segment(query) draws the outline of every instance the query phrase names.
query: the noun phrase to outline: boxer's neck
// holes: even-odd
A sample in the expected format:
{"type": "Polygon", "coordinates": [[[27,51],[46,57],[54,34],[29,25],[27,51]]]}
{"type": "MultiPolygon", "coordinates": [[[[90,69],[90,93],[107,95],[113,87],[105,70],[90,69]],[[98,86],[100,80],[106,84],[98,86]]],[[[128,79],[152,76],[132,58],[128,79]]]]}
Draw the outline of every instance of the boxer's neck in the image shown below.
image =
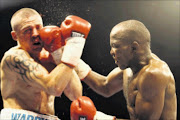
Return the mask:
{"type": "Polygon", "coordinates": [[[32,53],[34,54],[29,53],[32,58],[37,62],[39,63],[40,62],[39,57],[40,59],[40,52],[36,52],[38,53],[32,53]]]}
{"type": "Polygon", "coordinates": [[[144,57],[138,58],[134,60],[133,59],[133,64],[131,64],[130,68],[131,68],[134,74],[138,73],[143,67],[149,64],[149,62],[152,58],[151,54],[146,54],[148,55],[144,55],[144,57]]]}

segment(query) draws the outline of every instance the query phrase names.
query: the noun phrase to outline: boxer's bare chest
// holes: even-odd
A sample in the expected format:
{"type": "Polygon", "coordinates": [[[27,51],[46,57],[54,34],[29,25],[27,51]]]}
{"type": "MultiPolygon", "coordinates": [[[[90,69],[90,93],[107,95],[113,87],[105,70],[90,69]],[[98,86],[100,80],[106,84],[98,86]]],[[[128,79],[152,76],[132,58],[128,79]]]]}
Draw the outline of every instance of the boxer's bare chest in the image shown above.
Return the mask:
{"type": "Polygon", "coordinates": [[[138,89],[137,87],[138,83],[138,79],[137,75],[133,75],[132,71],[128,68],[129,69],[126,69],[123,73],[123,90],[124,96],[126,100],[128,106],[134,107],[137,93],[138,93],[138,89]]]}

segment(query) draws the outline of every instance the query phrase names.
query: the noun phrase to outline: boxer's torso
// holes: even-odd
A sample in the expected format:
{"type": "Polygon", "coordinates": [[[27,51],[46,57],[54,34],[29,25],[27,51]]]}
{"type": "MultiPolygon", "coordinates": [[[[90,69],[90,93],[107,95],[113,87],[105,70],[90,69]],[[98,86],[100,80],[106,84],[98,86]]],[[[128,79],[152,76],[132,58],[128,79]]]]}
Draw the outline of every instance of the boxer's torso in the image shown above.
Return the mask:
{"type": "MultiPolygon", "coordinates": [[[[156,69],[159,73],[157,74],[162,75],[161,72],[163,72],[167,74],[161,78],[166,78],[162,80],[163,84],[165,83],[166,84],[166,88],[163,90],[165,91],[164,104],[160,119],[165,119],[169,118],[176,119],[176,105],[177,107],[175,88],[175,82],[173,76],[166,63],[165,63],[159,59],[155,58],[153,58],[149,63],[148,65],[144,67],[136,74],[132,76],[131,77],[131,73],[126,68],[123,73],[123,88],[124,94],[127,104],[127,106],[130,116],[131,119],[136,119],[136,113],[135,108],[137,107],[136,104],[138,102],[137,95],[141,95],[141,93],[139,89],[143,84],[144,86],[142,79],[143,73],[144,75],[146,70],[146,72],[150,72],[152,71],[148,71],[150,66],[155,66],[157,67],[153,69],[155,70],[156,69]]],[[[154,78],[152,78],[147,79],[150,80],[154,78]]],[[[161,87],[161,83],[159,86],[161,87]]],[[[154,84],[156,84],[155,82],[154,84]]],[[[156,99],[155,97],[154,99],[156,99]]],[[[147,86],[148,88],[148,85],[147,86]]]]}
{"type": "MultiPolygon", "coordinates": [[[[2,93],[4,108],[22,109],[31,111],[43,114],[49,114],[54,115],[54,96],[50,95],[40,88],[40,87],[33,85],[28,84],[24,79],[26,79],[24,75],[25,73],[26,75],[25,71],[18,71],[18,69],[10,69],[8,68],[9,66],[8,62],[7,65],[3,65],[2,71],[3,77],[1,85],[2,87],[2,93]]],[[[46,65],[45,68],[49,71],[51,71],[53,68],[51,64],[42,62],[46,65]]],[[[6,56],[4,56],[4,61],[6,60],[6,56]]],[[[21,64],[18,64],[23,66],[20,67],[26,67],[21,64]]],[[[7,63],[6,62],[2,62],[5,63],[7,63]]],[[[28,58],[31,59],[33,58],[28,58]]],[[[48,73],[43,73],[46,74],[48,73]]]]}

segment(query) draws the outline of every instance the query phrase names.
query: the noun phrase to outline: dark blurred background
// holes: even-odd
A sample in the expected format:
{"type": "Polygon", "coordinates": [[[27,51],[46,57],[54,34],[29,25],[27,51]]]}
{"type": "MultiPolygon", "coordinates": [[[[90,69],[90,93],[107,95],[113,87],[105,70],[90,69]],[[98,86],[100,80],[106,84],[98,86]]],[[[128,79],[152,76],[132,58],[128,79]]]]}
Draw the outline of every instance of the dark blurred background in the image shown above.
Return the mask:
{"type": "MultiPolygon", "coordinates": [[[[43,17],[44,25],[57,25],[59,26],[66,16],[71,15],[76,15],[81,17],[89,21],[92,25],[92,27],[85,46],[82,58],[85,62],[89,64],[93,70],[106,76],[112,69],[116,67],[112,58],[110,54],[109,34],[113,26],[117,24],[122,21],[130,19],[135,19],[140,21],[144,23],[151,33],[152,39],[151,45],[152,51],[168,64],[174,75],[176,82],[176,86],[177,100],[180,96],[180,80],[179,82],[180,76],[180,25],[180,1],[176,0],[147,0],[149,1],[141,0],[123,0],[125,1],[117,0],[0,0],[0,31],[1,35],[0,46],[0,59],[2,59],[4,53],[11,47],[16,45],[16,42],[12,40],[10,33],[11,32],[10,21],[12,14],[21,8],[28,7],[36,9],[43,17]]],[[[87,85],[82,82],[83,86],[83,94],[91,98],[95,104],[98,110],[103,112],[107,114],[115,115],[119,118],[129,118],[129,116],[126,107],[126,103],[122,91],[116,94],[109,98],[105,98],[97,94],[90,89],[87,85]]],[[[63,120],[69,120],[69,110],[71,101],[63,94],[60,98],[56,98],[55,103],[56,115],[63,120]]],[[[180,114],[179,110],[180,102],[178,102],[178,119],[180,119],[180,114]]],[[[0,109],[3,109],[2,98],[0,101],[0,109]]]]}

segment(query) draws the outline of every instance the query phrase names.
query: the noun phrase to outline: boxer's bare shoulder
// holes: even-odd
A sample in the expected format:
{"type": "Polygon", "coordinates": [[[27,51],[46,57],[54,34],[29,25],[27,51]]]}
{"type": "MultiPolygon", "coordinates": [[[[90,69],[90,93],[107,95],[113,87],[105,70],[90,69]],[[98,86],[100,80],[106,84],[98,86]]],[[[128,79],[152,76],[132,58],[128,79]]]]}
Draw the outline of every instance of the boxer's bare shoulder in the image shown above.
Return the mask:
{"type": "MultiPolygon", "coordinates": [[[[155,89],[158,93],[158,91],[167,89],[168,85],[174,81],[173,75],[172,74],[167,64],[163,61],[157,58],[153,58],[149,63],[148,65],[143,68],[140,72],[138,76],[139,81],[138,82],[138,88],[141,92],[142,89],[142,93],[145,93],[144,96],[153,97],[152,90],[154,91],[155,89]],[[149,93],[151,94],[146,94],[149,93]],[[145,92],[144,90],[145,88],[145,92]]],[[[154,93],[156,93],[155,91],[154,93]]]]}
{"type": "Polygon", "coordinates": [[[39,74],[46,74],[47,72],[41,65],[36,62],[29,56],[27,52],[23,50],[16,47],[14,47],[7,51],[4,56],[1,63],[2,81],[2,93],[4,104],[4,108],[24,109],[34,111],[36,112],[47,113],[53,114],[54,110],[53,109],[55,108],[50,108],[53,106],[48,106],[49,103],[53,102],[54,98],[45,92],[42,91],[42,87],[38,86],[37,82],[40,82],[41,78],[39,78],[39,74]],[[44,107],[42,110],[42,106],[44,107]]]}
{"type": "Polygon", "coordinates": [[[137,87],[138,91],[138,93],[136,97],[136,104],[135,109],[136,113],[140,116],[144,115],[149,116],[151,116],[151,118],[159,118],[159,117],[163,119],[171,117],[169,118],[171,119],[175,119],[176,115],[175,110],[176,112],[176,103],[175,84],[174,79],[172,74],[167,64],[163,61],[156,57],[154,57],[150,60],[149,64],[144,67],[139,73],[137,77],[138,79],[137,87]]]}
{"type": "Polygon", "coordinates": [[[9,77],[13,77],[11,79],[13,78],[14,79],[16,78],[21,79],[25,82],[30,82],[30,80],[34,79],[38,79],[37,75],[40,76],[42,75],[40,74],[46,73],[46,74],[48,73],[47,70],[31,58],[29,54],[25,51],[21,49],[15,48],[13,48],[6,52],[2,60],[2,70],[4,74],[6,73],[11,74],[8,76],[4,75],[3,78],[9,77]],[[16,76],[14,77],[11,76],[16,76]]]}

